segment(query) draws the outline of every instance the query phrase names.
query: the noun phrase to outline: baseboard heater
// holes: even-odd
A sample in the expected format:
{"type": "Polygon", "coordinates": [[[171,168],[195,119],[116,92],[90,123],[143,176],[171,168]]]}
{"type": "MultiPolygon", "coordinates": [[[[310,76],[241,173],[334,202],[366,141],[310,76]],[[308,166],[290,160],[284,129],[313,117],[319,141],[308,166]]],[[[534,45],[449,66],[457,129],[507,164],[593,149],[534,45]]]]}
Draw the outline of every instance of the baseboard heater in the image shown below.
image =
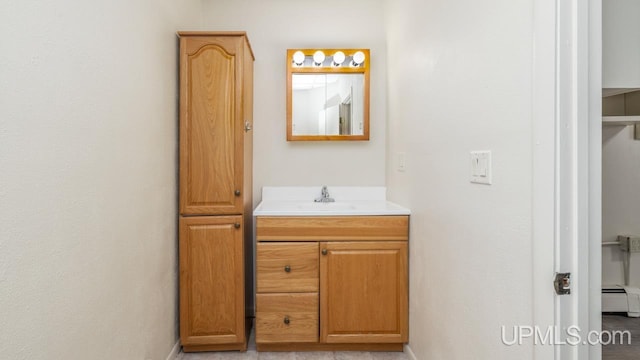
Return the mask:
{"type": "MultiPolygon", "coordinates": [[[[640,317],[640,288],[631,286],[613,285],[602,285],[602,312],[611,312],[626,313],[630,317],[640,317]]],[[[640,252],[640,236],[618,235],[616,241],[602,243],[603,246],[618,246],[623,253],[624,265],[624,283],[628,284],[632,283],[630,277],[631,258],[630,254],[640,252]]]]}
{"type": "Polygon", "coordinates": [[[606,312],[627,313],[627,317],[640,317],[640,288],[615,285],[603,286],[602,291],[602,312],[606,312]]]}

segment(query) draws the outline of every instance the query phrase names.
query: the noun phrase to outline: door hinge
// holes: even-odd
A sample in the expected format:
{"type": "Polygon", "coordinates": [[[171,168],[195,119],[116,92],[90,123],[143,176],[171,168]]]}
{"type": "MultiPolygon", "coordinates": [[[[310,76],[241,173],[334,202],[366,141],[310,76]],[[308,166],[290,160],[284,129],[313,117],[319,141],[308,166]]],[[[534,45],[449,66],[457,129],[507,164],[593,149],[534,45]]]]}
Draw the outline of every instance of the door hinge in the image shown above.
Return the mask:
{"type": "Polygon", "coordinates": [[[570,281],[571,273],[556,273],[554,283],[556,294],[561,295],[569,295],[571,292],[570,285],[571,285],[570,281]]]}

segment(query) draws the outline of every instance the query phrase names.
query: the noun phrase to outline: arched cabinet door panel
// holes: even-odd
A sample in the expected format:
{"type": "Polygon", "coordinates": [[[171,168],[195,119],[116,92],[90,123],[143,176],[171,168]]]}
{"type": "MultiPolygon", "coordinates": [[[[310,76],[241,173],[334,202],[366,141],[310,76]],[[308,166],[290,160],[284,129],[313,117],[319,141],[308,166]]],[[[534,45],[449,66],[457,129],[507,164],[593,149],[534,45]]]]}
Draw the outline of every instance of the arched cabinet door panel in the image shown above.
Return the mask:
{"type": "Polygon", "coordinates": [[[180,148],[180,214],[185,215],[202,215],[241,214],[243,210],[244,186],[244,139],[245,115],[251,111],[244,108],[244,79],[243,70],[246,66],[242,38],[212,37],[183,37],[181,43],[180,148]]]}

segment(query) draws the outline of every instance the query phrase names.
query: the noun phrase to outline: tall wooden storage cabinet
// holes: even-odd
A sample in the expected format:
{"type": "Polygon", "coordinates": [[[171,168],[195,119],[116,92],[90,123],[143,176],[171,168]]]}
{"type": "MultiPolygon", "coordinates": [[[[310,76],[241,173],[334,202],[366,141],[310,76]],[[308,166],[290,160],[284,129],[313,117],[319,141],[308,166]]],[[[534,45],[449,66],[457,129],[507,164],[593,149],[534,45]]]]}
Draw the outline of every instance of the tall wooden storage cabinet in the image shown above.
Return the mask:
{"type": "Polygon", "coordinates": [[[253,107],[253,55],[245,32],[179,32],[180,40],[180,135],[179,198],[180,336],[184,351],[246,350],[245,303],[245,264],[251,264],[244,258],[251,253],[244,250],[252,243],[252,145],[253,107]]]}

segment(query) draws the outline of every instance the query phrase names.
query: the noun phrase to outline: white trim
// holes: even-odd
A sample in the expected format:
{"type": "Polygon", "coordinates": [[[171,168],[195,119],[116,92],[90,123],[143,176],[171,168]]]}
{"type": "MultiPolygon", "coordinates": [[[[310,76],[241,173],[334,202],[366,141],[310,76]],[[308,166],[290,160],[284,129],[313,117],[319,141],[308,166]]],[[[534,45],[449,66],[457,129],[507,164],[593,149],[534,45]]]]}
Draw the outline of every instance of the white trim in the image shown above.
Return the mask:
{"type": "MultiPolygon", "coordinates": [[[[556,194],[556,272],[572,272],[571,296],[556,296],[556,324],[558,329],[564,329],[574,325],[586,331],[590,329],[589,298],[590,271],[589,266],[589,183],[589,41],[590,23],[589,2],[578,0],[560,1],[558,3],[558,60],[557,101],[556,194]]],[[[587,345],[578,344],[577,346],[560,345],[555,347],[556,360],[588,359],[591,351],[587,345]]],[[[563,334],[562,338],[566,340],[567,334],[563,334]]]]}
{"type": "Polygon", "coordinates": [[[640,116],[602,116],[602,126],[623,126],[640,124],[640,116]]]}
{"type": "MultiPolygon", "coordinates": [[[[588,212],[589,220],[589,275],[588,284],[590,289],[589,294],[589,331],[601,331],[602,325],[602,244],[602,127],[601,122],[602,106],[602,0],[589,0],[589,67],[588,71],[589,77],[589,111],[589,186],[588,190],[589,196],[588,212]]],[[[594,346],[589,348],[589,360],[602,360],[602,346],[594,346]]]]}
{"type": "Polygon", "coordinates": [[[416,356],[409,345],[410,344],[405,344],[404,347],[404,352],[408,355],[411,360],[417,360],[417,358],[416,356]]]}
{"type": "Polygon", "coordinates": [[[166,360],[176,360],[180,353],[181,348],[179,339],[175,344],[171,351],[166,358],[166,360]]]}
{"type": "MultiPolygon", "coordinates": [[[[601,288],[600,284],[601,270],[600,198],[601,110],[601,19],[601,0],[572,0],[566,1],[556,0],[558,13],[557,64],[556,166],[556,251],[555,259],[556,272],[572,272],[572,291],[570,296],[556,296],[556,327],[561,329],[577,325],[584,333],[600,329],[601,288]]],[[[576,346],[555,346],[555,360],[584,359],[597,360],[601,358],[601,346],[589,346],[580,344],[576,346]]]]}
{"type": "MultiPolygon", "coordinates": [[[[561,328],[570,324],[580,326],[583,331],[600,330],[601,224],[600,194],[601,152],[601,0],[571,1],[556,0],[551,2],[534,2],[533,42],[532,117],[533,147],[532,211],[533,289],[533,325],[542,326],[556,325],[561,328]],[[572,271],[572,296],[558,297],[552,292],[551,281],[554,271],[572,271]]],[[[536,345],[534,349],[534,360],[600,359],[601,347],[567,347],[536,345]]]]}

